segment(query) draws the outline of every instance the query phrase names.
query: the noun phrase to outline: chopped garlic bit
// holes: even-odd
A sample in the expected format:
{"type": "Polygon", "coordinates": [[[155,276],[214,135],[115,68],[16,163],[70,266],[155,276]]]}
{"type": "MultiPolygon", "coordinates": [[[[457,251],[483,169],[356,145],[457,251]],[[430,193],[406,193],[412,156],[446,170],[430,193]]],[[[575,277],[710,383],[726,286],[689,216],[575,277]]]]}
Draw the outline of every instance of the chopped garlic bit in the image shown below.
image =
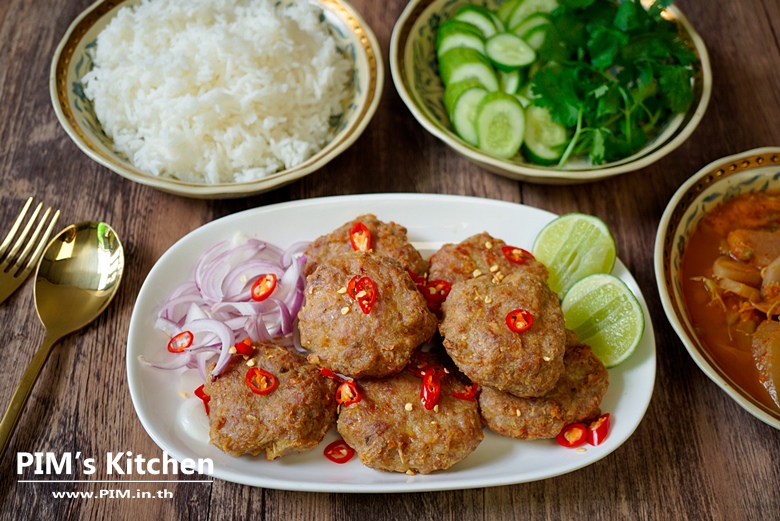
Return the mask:
{"type": "Polygon", "coordinates": [[[253,359],[251,359],[247,361],[246,364],[248,367],[253,367],[255,364],[255,360],[253,359]]]}
{"type": "Polygon", "coordinates": [[[348,314],[350,311],[350,307],[346,306],[341,309],[341,314],[344,315],[348,314]]]}
{"type": "Polygon", "coordinates": [[[229,351],[230,354],[236,354],[237,352],[236,348],[235,346],[231,346],[228,351],[229,351]]]}
{"type": "Polygon", "coordinates": [[[407,475],[414,476],[415,474],[415,473],[412,469],[408,469],[406,472],[407,475]]]}

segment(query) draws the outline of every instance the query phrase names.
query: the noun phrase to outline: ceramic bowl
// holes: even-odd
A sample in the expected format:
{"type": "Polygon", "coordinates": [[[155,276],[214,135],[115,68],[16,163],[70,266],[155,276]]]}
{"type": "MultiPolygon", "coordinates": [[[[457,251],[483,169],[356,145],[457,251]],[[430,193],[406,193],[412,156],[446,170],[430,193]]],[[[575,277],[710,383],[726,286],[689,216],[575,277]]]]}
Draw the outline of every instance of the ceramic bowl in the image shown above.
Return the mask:
{"type": "Polygon", "coordinates": [[[702,40],[682,13],[676,7],[669,7],[663,15],[676,22],[683,37],[699,57],[694,76],[694,99],[688,112],[671,120],[657,137],[632,156],[615,162],[594,166],[585,161],[571,161],[563,168],[541,166],[526,162],[519,155],[510,160],[496,158],[483,153],[460,138],[453,130],[443,103],[444,88],[439,76],[435,47],[437,29],[440,23],[452,17],[465,4],[479,4],[495,9],[501,2],[497,0],[411,0],[396,23],[392,34],[389,60],[393,81],[401,97],[413,115],[424,128],[460,154],[489,171],[520,181],[549,184],[572,184],[594,181],[643,168],[658,160],[682,144],[696,128],[704,114],[710,98],[712,83],[711,69],[706,48],[702,40]]]}
{"type": "Polygon", "coordinates": [[[723,202],[738,195],[755,191],[780,190],[780,148],[760,148],[717,160],[703,168],[682,185],[671,199],[660,221],[655,244],[654,257],[656,279],[663,306],[668,319],[693,359],[703,372],[749,413],[773,427],[780,429],[780,412],[765,405],[731,378],[718,361],[710,353],[697,336],[691,322],[683,294],[681,274],[683,256],[690,237],[705,214],[723,202]]]}
{"type": "Polygon", "coordinates": [[[384,70],[379,45],[372,31],[356,11],[345,0],[317,0],[324,12],[324,18],[340,50],[354,63],[354,72],[348,94],[343,103],[344,113],[338,122],[334,122],[332,139],[324,148],[301,164],[254,181],[214,184],[188,182],[156,176],[135,167],[125,156],[114,151],[112,141],[104,132],[95,114],[91,101],[85,97],[81,78],[93,66],[89,49],[96,45],[97,36],[121,7],[139,4],[142,0],[99,0],[77,17],[65,34],[54,55],[50,76],[50,93],[57,117],[69,136],[83,152],[103,166],[128,179],[167,192],[195,198],[224,198],[248,196],[267,191],[293,181],[317,170],[348,148],[362,133],[374,114],[379,102],[384,81],[384,70]]]}

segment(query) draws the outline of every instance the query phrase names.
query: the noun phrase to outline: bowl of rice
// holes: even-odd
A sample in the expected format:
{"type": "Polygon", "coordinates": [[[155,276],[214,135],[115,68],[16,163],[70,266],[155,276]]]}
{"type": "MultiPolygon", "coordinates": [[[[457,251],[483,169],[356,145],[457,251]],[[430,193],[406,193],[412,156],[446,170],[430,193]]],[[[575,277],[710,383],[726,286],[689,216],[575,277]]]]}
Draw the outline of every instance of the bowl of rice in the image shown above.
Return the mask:
{"type": "Polygon", "coordinates": [[[55,53],[51,67],[50,92],[57,117],[70,138],[92,159],[127,179],[170,193],[197,198],[224,198],[248,196],[271,190],[316,171],[350,146],[364,131],[379,103],[385,76],[377,38],[353,7],[341,0],[99,0],[77,17],[64,36],[55,53]]]}

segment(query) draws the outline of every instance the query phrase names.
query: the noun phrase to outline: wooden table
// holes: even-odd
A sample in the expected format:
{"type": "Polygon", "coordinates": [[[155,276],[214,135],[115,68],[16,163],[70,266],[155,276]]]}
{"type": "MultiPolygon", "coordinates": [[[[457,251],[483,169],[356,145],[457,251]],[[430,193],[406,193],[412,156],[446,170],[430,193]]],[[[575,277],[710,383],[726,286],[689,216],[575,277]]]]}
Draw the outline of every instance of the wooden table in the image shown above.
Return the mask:
{"type": "MultiPolygon", "coordinates": [[[[267,194],[246,199],[207,201],[180,198],[129,182],[93,162],[70,141],[56,119],[48,93],[50,59],[67,26],[92,0],[3,0],[0,11],[0,230],[9,224],[25,198],[33,194],[62,210],[62,223],[98,218],[113,224],[125,243],[127,268],[120,294],[99,321],[62,341],[46,364],[0,467],[0,502],[3,519],[223,519],[246,518],[290,520],[333,519],[375,520],[384,519],[768,519],[778,516],[780,471],[780,433],[747,414],[698,369],[667,322],[658,297],[652,259],[657,224],[669,198],[686,178],[713,159],[752,148],[780,144],[780,40],[776,21],[780,19],[780,4],[775,0],[745,0],[715,3],[705,0],[679,0],[678,4],[705,40],[711,57],[715,85],[708,111],[692,137],[671,155],[643,170],[594,184],[556,187],[519,183],[489,173],[462,159],[421,128],[399,98],[388,73],[380,107],[364,135],[351,148],[319,172],[267,194]],[[139,289],[156,260],[182,235],[221,216],[264,205],[321,196],[377,192],[412,192],[462,194],[517,202],[560,213],[578,211],[597,215],[609,224],[617,240],[618,254],[636,278],[648,302],[656,333],[658,368],[654,396],[645,417],[632,437],[609,457],[576,472],[543,481],[485,489],[413,494],[366,495],[302,493],[252,488],[218,480],[211,484],[139,484],[138,490],[173,492],[168,499],[53,499],[52,491],[66,489],[59,484],[17,483],[16,452],[81,452],[86,455],[127,450],[153,458],[162,455],[136,417],[127,388],[125,353],[128,324],[139,289]]],[[[0,322],[5,360],[0,387],[0,403],[4,408],[43,334],[34,311],[31,280],[0,307],[0,322]]],[[[392,26],[406,4],[403,0],[352,0],[378,37],[386,61],[392,26]]],[[[80,483],[67,490],[98,492],[102,484],[80,483]]]]}

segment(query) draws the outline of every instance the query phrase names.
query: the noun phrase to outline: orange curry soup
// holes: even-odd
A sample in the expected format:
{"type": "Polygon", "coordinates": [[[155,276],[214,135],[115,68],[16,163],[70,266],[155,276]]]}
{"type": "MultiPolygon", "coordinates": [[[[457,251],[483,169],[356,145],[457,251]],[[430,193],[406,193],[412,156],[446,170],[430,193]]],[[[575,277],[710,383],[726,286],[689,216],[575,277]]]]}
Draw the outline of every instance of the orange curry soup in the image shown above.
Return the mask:
{"type": "MultiPolygon", "coordinates": [[[[756,229],[774,231],[780,229],[780,191],[740,195],[724,203],[706,215],[698,225],[687,244],[682,263],[682,285],[686,306],[693,326],[706,349],[722,368],[735,382],[769,408],[780,410],[759,380],[759,374],[752,353],[752,336],[750,327],[743,327],[745,323],[738,310],[740,303],[744,304],[745,300],[721,290],[719,300],[709,291],[702,277],[714,280],[713,262],[728,249],[726,238],[729,232],[738,229],[756,229]]],[[[758,321],[765,319],[765,315],[754,312],[752,319],[758,321]]]]}

